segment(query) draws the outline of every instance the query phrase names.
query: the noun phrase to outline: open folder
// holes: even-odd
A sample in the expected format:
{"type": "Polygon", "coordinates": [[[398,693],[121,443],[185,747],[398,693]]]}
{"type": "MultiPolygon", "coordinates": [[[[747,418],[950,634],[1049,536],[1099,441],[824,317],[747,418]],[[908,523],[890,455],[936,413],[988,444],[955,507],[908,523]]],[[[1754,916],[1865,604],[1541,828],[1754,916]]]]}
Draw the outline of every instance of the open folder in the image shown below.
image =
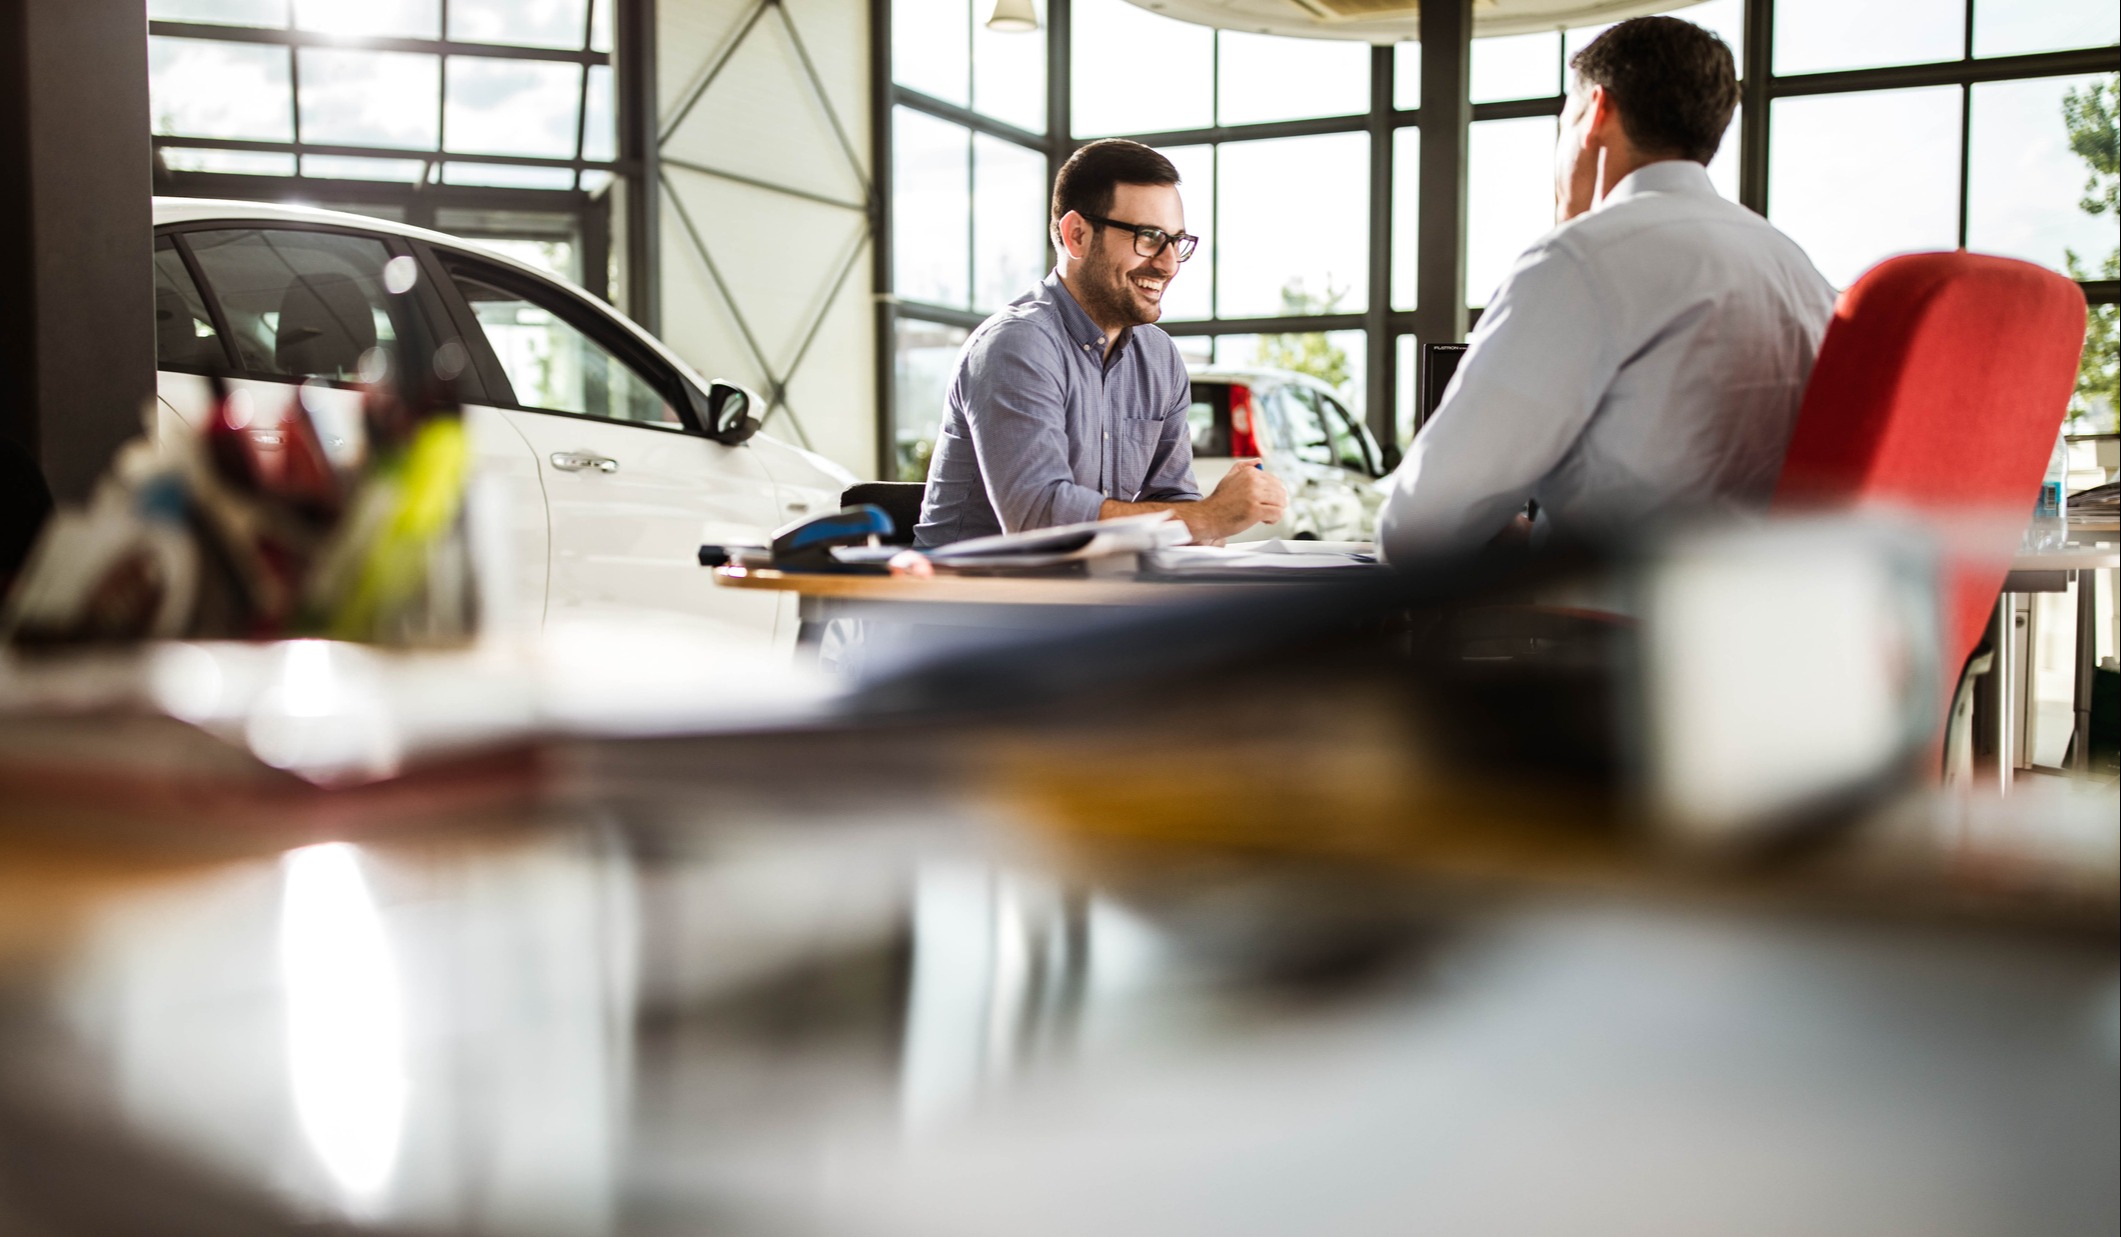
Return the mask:
{"type": "MultiPolygon", "coordinates": [[[[1137,570],[1144,554],[1187,543],[1191,536],[1185,525],[1166,511],[1147,514],[976,538],[923,551],[937,569],[981,572],[1065,568],[1079,564],[1092,573],[1137,570]]],[[[897,551],[897,547],[847,547],[834,550],[835,556],[845,563],[864,562],[897,551]]]]}

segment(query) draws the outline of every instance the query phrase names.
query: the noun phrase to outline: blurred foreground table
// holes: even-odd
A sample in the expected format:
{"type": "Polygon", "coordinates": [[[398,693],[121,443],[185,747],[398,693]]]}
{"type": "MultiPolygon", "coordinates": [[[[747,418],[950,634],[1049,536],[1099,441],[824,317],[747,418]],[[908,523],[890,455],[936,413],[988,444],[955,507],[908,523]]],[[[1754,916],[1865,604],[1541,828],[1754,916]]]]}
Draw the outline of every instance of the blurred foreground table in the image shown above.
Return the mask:
{"type": "MultiPolygon", "coordinates": [[[[103,844],[0,808],[0,1232],[38,1237],[130,1233],[1066,1235],[1267,1234],[2095,1234],[2115,1231],[2120,999],[2113,914],[2111,804],[2072,800],[1913,804],[1928,897],[1811,881],[1641,879],[1594,833],[1559,866],[1514,842],[1476,862],[1437,863],[1435,822],[1351,835],[1331,794],[1245,846],[1158,844],[1151,814],[1082,814],[1070,786],[1097,789],[1059,748],[1044,796],[953,778],[892,778],[916,751],[866,739],[604,745],[550,756],[569,776],[542,804],[436,824],[379,843],[200,848],[103,844]]],[[[1247,761],[1205,774],[1206,791],[1270,803],[1271,769],[1247,761]]]]}

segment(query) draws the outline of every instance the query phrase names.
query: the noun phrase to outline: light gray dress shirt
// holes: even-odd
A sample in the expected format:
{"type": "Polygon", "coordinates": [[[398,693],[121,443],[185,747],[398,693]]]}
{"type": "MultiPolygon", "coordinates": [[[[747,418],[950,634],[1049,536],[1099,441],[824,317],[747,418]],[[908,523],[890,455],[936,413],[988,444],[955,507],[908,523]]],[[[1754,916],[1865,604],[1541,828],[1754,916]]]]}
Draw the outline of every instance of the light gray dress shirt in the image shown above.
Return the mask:
{"type": "Polygon", "coordinates": [[[915,545],[926,548],[981,536],[1095,520],[1105,498],[1134,502],[1191,501],[1201,497],[1191,473],[1190,379],[1174,342],[1154,325],[1125,330],[1108,358],[1103,332],[1076,302],[1055,272],[980,325],[961,351],[946,395],[946,409],[930,465],[915,545]]]}
{"type": "Polygon", "coordinates": [[[1529,499],[1538,499],[1542,535],[1595,538],[1643,521],[1708,511],[1764,508],[1772,493],[1836,294],[1798,245],[1758,215],[1719,196],[1698,162],[1655,162],[1624,177],[1592,211],[1557,227],[1522,254],[1483,314],[1453,380],[1391,480],[1378,530],[1387,558],[1476,549],[1501,530],[1529,499]]]}

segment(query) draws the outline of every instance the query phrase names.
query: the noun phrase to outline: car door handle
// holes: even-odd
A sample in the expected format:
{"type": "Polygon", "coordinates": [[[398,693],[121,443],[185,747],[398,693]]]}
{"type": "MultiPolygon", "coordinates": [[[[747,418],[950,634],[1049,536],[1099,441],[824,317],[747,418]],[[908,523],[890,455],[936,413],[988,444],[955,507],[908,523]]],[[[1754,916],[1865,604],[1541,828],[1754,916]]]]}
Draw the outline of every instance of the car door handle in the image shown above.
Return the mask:
{"type": "Polygon", "coordinates": [[[555,452],[550,457],[551,466],[566,471],[577,471],[592,469],[606,473],[615,473],[619,466],[616,460],[586,452],[555,452]]]}

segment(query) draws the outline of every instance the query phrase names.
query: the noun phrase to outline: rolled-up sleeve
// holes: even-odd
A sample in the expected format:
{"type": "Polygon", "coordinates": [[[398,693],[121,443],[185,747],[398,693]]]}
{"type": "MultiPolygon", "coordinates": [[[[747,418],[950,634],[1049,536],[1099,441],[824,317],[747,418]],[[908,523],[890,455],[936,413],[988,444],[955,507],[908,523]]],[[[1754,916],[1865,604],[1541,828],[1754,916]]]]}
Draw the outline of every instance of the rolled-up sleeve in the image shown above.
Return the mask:
{"type": "Polygon", "coordinates": [[[1618,367],[1599,303],[1575,256],[1557,244],[1534,246],[1521,258],[1482,317],[1465,356],[1434,414],[1391,479],[1379,521],[1378,543],[1389,561],[1476,550],[1501,531],[1578,439],[1618,367]]]}
{"type": "Polygon", "coordinates": [[[1104,495],[1075,481],[1068,454],[1065,360],[1049,336],[1029,322],[1002,322],[986,332],[967,353],[959,376],[961,403],[988,499],[1007,533],[1096,520],[1104,495]]]}
{"type": "Polygon", "coordinates": [[[1192,472],[1191,427],[1188,414],[1191,406],[1191,382],[1182,360],[1174,354],[1177,392],[1171,405],[1163,410],[1161,433],[1138,501],[1151,502],[1198,501],[1201,495],[1192,472]]]}

